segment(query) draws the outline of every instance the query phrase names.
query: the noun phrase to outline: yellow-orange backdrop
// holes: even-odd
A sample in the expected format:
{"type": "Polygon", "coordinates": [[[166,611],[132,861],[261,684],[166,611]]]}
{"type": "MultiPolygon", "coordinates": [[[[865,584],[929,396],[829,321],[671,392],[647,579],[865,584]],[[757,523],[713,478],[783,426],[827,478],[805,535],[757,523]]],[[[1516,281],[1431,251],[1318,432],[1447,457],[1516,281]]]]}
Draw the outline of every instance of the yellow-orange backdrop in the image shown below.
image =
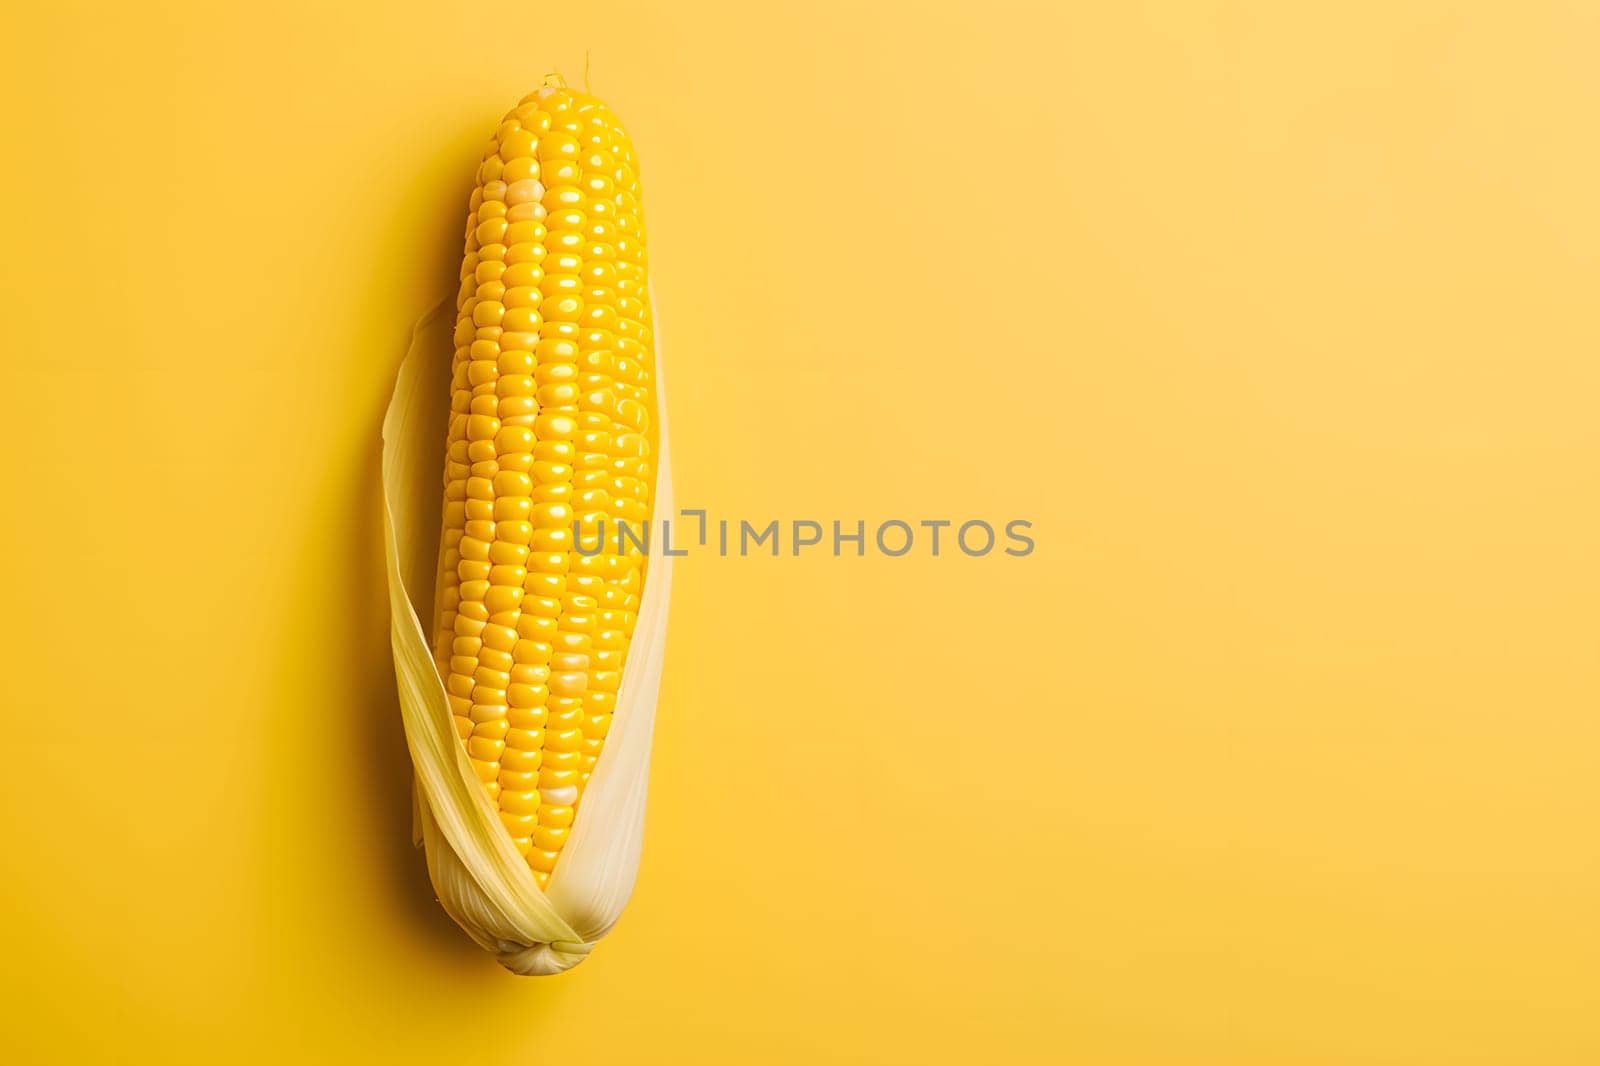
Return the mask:
{"type": "Polygon", "coordinates": [[[344,4],[19,4],[0,45],[9,127],[0,179],[5,707],[2,1050],[24,1063],[902,1064],[1555,1065],[1600,1062],[1597,467],[1600,7],[1576,3],[1350,2],[583,3],[496,7],[361,0],[344,4]],[[502,112],[554,65],[578,81],[589,49],[593,85],[629,122],[641,154],[670,371],[680,499],[728,517],[1033,520],[1032,557],[685,559],[680,565],[642,877],[631,912],[589,963],[558,981],[516,980],[474,949],[435,906],[408,836],[407,772],[386,641],[377,505],[377,426],[412,319],[452,283],[468,184],[482,142],[502,112]]]}

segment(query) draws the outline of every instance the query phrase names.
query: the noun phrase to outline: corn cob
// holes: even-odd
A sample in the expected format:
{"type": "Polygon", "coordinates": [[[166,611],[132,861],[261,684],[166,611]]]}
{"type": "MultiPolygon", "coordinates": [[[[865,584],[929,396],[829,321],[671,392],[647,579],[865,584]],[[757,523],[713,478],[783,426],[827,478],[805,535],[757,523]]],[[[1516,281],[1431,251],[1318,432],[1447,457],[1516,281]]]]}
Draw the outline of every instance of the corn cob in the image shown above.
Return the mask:
{"type": "Polygon", "coordinates": [[[479,780],[541,888],[547,885],[607,736],[645,579],[644,536],[651,505],[654,414],[654,355],[637,162],[627,134],[607,106],[552,79],[506,115],[483,155],[469,207],[457,305],[433,653],[458,734],[479,780]]]}

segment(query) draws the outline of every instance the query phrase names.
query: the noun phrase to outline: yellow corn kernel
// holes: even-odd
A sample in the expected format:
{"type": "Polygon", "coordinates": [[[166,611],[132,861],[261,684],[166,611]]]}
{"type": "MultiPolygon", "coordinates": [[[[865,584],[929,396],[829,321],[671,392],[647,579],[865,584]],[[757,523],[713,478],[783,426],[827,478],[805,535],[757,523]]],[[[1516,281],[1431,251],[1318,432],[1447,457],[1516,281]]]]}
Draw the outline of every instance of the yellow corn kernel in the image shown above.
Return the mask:
{"type": "Polygon", "coordinates": [[[503,120],[480,164],[466,222],[451,378],[434,654],[464,748],[511,837],[542,888],[566,843],[582,787],[604,750],[642,590],[653,485],[654,359],[643,222],[632,145],[617,118],[598,100],[558,85],[546,85],[520,102],[503,120]]]}

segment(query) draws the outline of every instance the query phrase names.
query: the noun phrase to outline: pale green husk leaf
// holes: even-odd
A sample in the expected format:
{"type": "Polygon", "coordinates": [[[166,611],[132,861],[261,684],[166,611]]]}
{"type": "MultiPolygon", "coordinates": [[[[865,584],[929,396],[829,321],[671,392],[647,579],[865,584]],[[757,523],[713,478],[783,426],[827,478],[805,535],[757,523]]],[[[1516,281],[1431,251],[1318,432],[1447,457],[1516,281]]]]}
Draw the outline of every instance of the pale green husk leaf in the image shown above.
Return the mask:
{"type": "MultiPolygon", "coordinates": [[[[414,832],[425,849],[431,880],[445,910],[477,942],[517,974],[555,974],[575,966],[615,924],[633,889],[641,849],[648,767],[664,647],[672,558],[662,555],[662,537],[652,537],[642,600],[607,743],[580,803],[574,827],[546,890],[541,890],[497,816],[456,735],[444,690],[429,650],[423,612],[430,608],[437,561],[444,418],[452,353],[453,302],[444,299],[416,323],[383,426],[384,523],[393,651],[402,719],[415,774],[414,832]]],[[[658,468],[654,514],[671,515],[673,502],[657,328],[658,468]]]]}

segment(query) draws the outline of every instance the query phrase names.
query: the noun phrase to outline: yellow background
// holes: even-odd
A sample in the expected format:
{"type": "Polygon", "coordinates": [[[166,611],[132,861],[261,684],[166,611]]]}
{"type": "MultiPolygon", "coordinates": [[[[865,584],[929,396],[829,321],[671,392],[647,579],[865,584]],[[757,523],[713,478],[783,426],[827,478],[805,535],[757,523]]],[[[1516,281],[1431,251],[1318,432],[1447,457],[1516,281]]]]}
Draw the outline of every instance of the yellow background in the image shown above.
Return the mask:
{"type": "Polygon", "coordinates": [[[1598,469],[1600,8],[1580,2],[749,3],[451,5],[368,3],[37,5],[6,16],[1,401],[6,738],[0,1051],[13,1063],[909,1064],[1590,1064],[1600,1061],[1598,469]],[[641,154],[667,351],[680,501],[734,518],[1031,518],[1039,548],[1030,558],[684,559],[678,573],[644,865],[632,909],[590,962],[561,980],[516,980],[471,946],[435,905],[409,835],[408,777],[387,644],[377,497],[378,424],[413,318],[452,284],[472,167],[498,116],[555,65],[579,82],[589,48],[595,87],[628,121],[641,154]]]}

